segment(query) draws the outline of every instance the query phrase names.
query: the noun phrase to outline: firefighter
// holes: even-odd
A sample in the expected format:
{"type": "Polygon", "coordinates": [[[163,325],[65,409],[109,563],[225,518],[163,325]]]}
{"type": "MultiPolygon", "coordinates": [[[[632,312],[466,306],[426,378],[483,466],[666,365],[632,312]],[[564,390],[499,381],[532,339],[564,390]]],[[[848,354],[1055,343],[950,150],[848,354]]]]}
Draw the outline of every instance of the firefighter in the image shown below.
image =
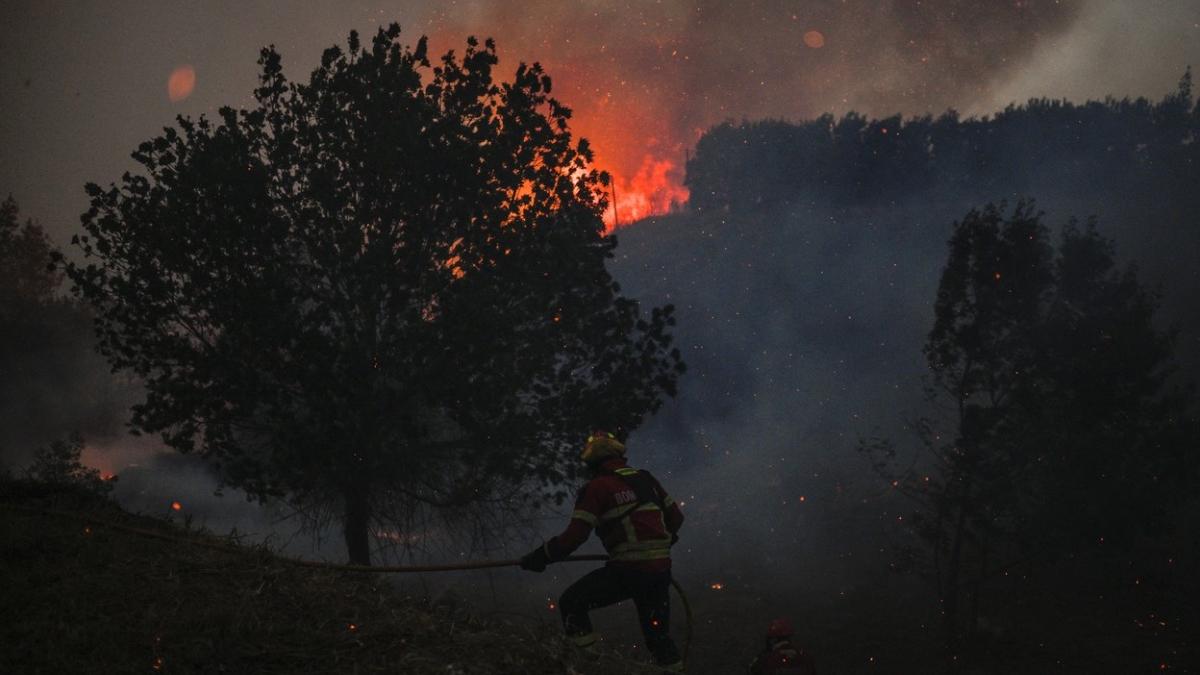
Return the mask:
{"type": "Polygon", "coordinates": [[[592,477],[579,492],[571,519],[565,531],[523,557],[520,564],[523,569],[540,572],[550,563],[567,557],[585,541],[594,527],[610,557],[606,565],[587,574],[570,586],[560,597],[559,606],[567,637],[585,650],[598,640],[589,617],[590,610],[632,599],[636,607],[645,642],[656,663],[669,672],[683,672],[683,661],[669,634],[671,569],[670,547],[678,540],[677,533],[684,519],[679,507],[650,473],[626,466],[625,445],[612,433],[597,430],[588,437],[580,458],[589,466],[592,477]]]}
{"type": "Polygon", "coordinates": [[[750,675],[815,675],[815,666],[811,657],[803,650],[792,645],[794,631],[791,620],[785,618],[779,618],[771,621],[768,627],[765,647],[752,663],[749,669],[750,675]]]}

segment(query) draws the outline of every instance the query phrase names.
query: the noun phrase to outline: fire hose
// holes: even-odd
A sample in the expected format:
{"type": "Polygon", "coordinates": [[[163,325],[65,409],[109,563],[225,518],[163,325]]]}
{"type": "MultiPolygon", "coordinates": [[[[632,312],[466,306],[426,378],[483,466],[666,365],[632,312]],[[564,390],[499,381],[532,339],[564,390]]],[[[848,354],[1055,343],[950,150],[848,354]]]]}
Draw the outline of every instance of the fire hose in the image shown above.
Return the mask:
{"type": "MultiPolygon", "coordinates": [[[[472,570],[520,566],[520,559],[472,561],[452,564],[397,566],[376,566],[332,563],[292,558],[287,556],[274,555],[276,559],[296,566],[337,571],[364,573],[424,573],[472,570]]],[[[234,553],[244,553],[244,551],[224,543],[206,541],[194,538],[185,538],[162,532],[115,523],[83,514],[2,503],[1,505],[11,509],[44,515],[72,519],[118,531],[156,539],[234,553]]],[[[693,631],[693,615],[687,596],[678,582],[672,577],[671,584],[676,592],[685,611],[686,620],[682,659],[687,662],[693,631]]],[[[609,559],[607,555],[596,554],[570,556],[556,562],[603,562],[609,559]]]]}

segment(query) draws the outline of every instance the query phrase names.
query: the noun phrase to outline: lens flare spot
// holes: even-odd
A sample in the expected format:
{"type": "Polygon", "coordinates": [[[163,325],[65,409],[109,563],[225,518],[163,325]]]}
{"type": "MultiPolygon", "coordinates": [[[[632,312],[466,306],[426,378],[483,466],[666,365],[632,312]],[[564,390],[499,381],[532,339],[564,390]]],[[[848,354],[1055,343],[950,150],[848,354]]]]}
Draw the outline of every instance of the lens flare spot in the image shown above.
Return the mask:
{"type": "Polygon", "coordinates": [[[169,76],[167,83],[167,91],[170,102],[179,102],[189,97],[192,93],[194,89],[196,81],[196,76],[194,68],[189,65],[183,65],[174,69],[169,76]]]}
{"type": "Polygon", "coordinates": [[[825,36],[820,31],[814,30],[810,30],[803,34],[803,41],[806,46],[813,49],[819,49],[825,46],[825,36]]]}

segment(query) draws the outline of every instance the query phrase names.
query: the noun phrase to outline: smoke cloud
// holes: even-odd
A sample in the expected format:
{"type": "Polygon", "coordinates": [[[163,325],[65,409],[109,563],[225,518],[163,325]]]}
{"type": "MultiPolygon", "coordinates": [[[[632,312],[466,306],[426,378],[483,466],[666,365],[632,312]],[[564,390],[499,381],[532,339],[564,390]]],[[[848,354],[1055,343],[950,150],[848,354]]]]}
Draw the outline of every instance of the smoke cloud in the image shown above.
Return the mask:
{"type": "Polygon", "coordinates": [[[576,132],[594,141],[600,165],[617,175],[621,222],[666,210],[687,197],[682,186],[684,153],[709,126],[731,118],[805,118],[853,109],[875,115],[912,114],[971,106],[1014,75],[1045,42],[1066,35],[1081,14],[1082,2],[1038,0],[1012,3],[966,3],[956,0],[871,2],[860,0],[799,3],[781,0],[671,2],[571,3],[541,1],[517,5],[477,2],[437,23],[434,45],[453,46],[465,32],[496,36],[503,57],[542,61],[556,82],[558,97],[576,110],[576,132]]]}
{"type": "Polygon", "coordinates": [[[363,0],[322,7],[249,2],[232,5],[147,5],[134,14],[106,3],[78,2],[68,14],[38,3],[16,3],[0,31],[0,87],[7,93],[0,133],[0,184],[63,243],[69,239],[86,204],[81,187],[88,180],[108,182],[130,167],[128,152],[178,115],[213,114],[219,105],[249,105],[259,48],[275,43],[290,77],[303,80],[325,47],[343,41],[351,28],[367,34],[382,24],[398,21],[413,44],[422,33],[430,36],[434,53],[463,48],[466,35],[496,38],[502,60],[500,74],[510,73],[518,61],[541,61],[555,80],[555,96],[575,110],[574,131],[592,140],[602,167],[616,174],[620,223],[627,224],[687,198],[682,185],[684,156],[705,128],[728,119],[782,118],[795,120],[854,109],[872,116],[936,113],[948,108],[981,114],[1036,95],[1082,99],[1110,94],[1158,96],[1171,88],[1188,62],[1200,60],[1200,8],[1187,0],[1144,3],[1035,0],[997,2],[946,0],[682,1],[533,0],[520,3],[474,0],[439,3],[399,0],[384,6],[363,0]],[[180,63],[190,63],[201,76],[191,97],[172,103],[163,91],[163,79],[180,63]]]}

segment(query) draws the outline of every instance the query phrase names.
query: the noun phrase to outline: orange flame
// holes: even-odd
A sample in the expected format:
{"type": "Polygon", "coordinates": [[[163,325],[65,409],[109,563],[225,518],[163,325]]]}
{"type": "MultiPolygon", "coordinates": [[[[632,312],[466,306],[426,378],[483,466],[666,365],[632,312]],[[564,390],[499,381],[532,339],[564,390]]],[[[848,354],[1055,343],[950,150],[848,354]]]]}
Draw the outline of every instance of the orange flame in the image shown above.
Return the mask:
{"type": "MultiPolygon", "coordinates": [[[[686,149],[702,136],[703,128],[693,128],[692,123],[681,123],[672,112],[676,93],[663,88],[646,88],[638,78],[613,67],[604,47],[598,52],[569,49],[534,54],[511,46],[521,39],[521,27],[512,26],[499,30],[501,73],[510,73],[519,60],[540,61],[553,81],[553,96],[573,111],[569,128],[574,139],[586,138],[596,156],[592,167],[610,174],[612,181],[607,193],[608,206],[602,217],[609,232],[644,218],[667,213],[686,204],[689,194],[684,183],[686,149]]],[[[445,26],[431,34],[430,48],[432,53],[461,48],[462,34],[472,32],[469,28],[445,26]]],[[[664,63],[683,56],[666,50],[661,56],[664,63]]]]}
{"type": "MultiPolygon", "coordinates": [[[[689,142],[660,115],[660,107],[652,94],[626,95],[622,105],[614,104],[614,95],[608,95],[598,100],[585,94],[582,86],[592,81],[591,77],[567,67],[556,69],[565,85],[562,100],[575,109],[571,129],[575,137],[588,139],[595,151],[594,167],[613,176],[607,197],[609,202],[603,217],[608,230],[627,226],[646,217],[665,214],[686,204],[689,194],[683,183],[686,171],[684,163],[689,142]]],[[[696,129],[692,140],[698,139],[702,130],[696,129]]]]}
{"type": "Polygon", "coordinates": [[[171,504],[171,509],[175,511],[181,511],[183,507],[181,503],[177,501],[173,501],[171,504]]]}
{"type": "Polygon", "coordinates": [[[681,208],[687,201],[689,193],[682,183],[683,167],[668,159],[646,155],[631,179],[616,175],[614,181],[615,191],[610,194],[610,204],[604,215],[604,220],[610,231],[650,216],[664,214],[681,208]]]}

